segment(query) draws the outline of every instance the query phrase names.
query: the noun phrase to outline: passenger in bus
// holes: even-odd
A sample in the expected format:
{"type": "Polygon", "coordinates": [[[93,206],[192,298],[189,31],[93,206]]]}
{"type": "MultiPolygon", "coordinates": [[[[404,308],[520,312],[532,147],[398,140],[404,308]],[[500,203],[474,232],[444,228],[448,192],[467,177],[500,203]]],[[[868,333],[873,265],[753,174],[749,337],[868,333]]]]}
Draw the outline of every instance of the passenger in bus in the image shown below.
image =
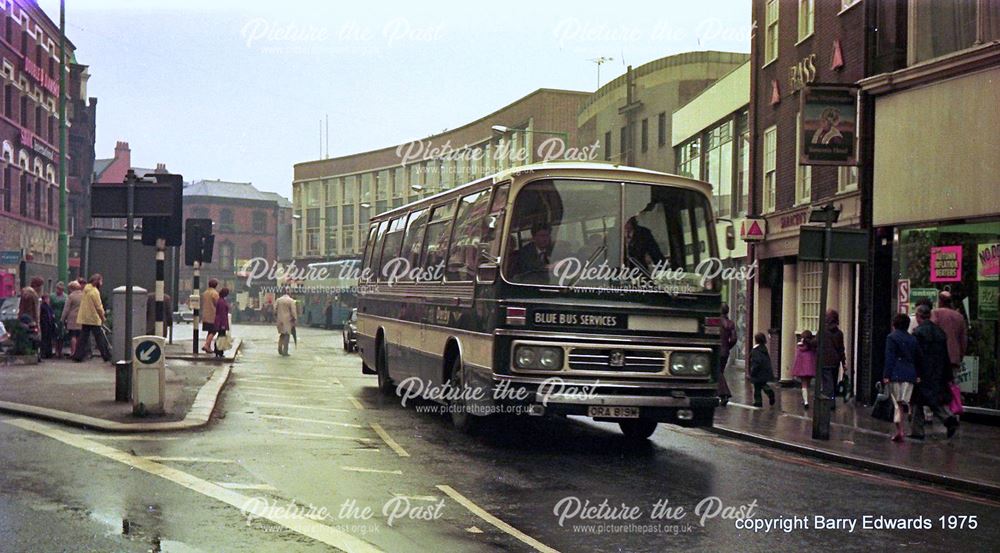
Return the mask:
{"type": "Polygon", "coordinates": [[[662,261],[664,257],[656,240],[649,229],[640,225],[634,215],[625,224],[625,241],[628,261],[634,266],[643,269],[648,272],[656,264],[662,261]]]}
{"type": "Polygon", "coordinates": [[[552,243],[551,234],[551,226],[547,223],[536,223],[532,226],[531,233],[532,241],[515,252],[513,259],[511,272],[515,279],[522,282],[547,283],[551,265],[552,243]]]}

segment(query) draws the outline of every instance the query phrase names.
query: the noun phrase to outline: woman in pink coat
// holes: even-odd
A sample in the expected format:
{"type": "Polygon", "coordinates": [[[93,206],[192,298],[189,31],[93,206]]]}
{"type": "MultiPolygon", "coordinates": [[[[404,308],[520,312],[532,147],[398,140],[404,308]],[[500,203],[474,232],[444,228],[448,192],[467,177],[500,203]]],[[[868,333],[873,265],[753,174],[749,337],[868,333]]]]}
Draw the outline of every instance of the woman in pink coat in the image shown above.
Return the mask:
{"type": "Polygon", "coordinates": [[[804,330],[801,334],[801,340],[797,343],[792,375],[800,379],[804,408],[808,410],[809,388],[812,380],[815,375],[817,342],[810,330],[804,330]]]}

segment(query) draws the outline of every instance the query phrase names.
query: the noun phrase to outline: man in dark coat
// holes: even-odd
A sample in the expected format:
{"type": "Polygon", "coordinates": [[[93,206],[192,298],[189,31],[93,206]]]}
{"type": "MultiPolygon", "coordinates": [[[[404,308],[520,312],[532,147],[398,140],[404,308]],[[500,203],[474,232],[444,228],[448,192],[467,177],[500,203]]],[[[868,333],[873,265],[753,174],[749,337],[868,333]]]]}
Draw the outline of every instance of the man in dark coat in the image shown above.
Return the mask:
{"type": "Polygon", "coordinates": [[[821,360],[821,388],[823,395],[833,400],[830,407],[835,408],[835,394],[839,368],[844,364],[846,372],[846,355],[844,337],[843,333],[839,327],[839,313],[835,310],[831,309],[826,312],[826,335],[823,342],[823,351],[819,353],[821,360]]]}
{"type": "Polygon", "coordinates": [[[771,406],[775,405],[775,393],[767,383],[774,379],[773,370],[767,348],[767,338],[765,334],[761,333],[757,333],[754,338],[755,346],[751,351],[750,366],[750,379],[753,386],[753,391],[754,407],[762,407],[762,391],[767,394],[771,406]]]}
{"type": "Polygon", "coordinates": [[[717,390],[720,400],[720,406],[725,406],[732,395],[725,376],[725,371],[730,356],[731,350],[737,343],[736,328],[732,320],[728,317],[730,310],[728,304],[723,303],[721,307],[720,332],[720,345],[719,356],[720,360],[717,375],[717,390]]]}
{"type": "Polygon", "coordinates": [[[946,426],[948,438],[953,436],[959,425],[957,418],[942,405],[942,400],[947,392],[951,373],[947,337],[943,330],[931,320],[931,308],[925,304],[917,307],[916,318],[918,325],[913,334],[923,354],[924,362],[917,385],[917,392],[913,397],[913,405],[918,408],[912,412],[911,438],[924,439],[924,417],[921,407],[927,406],[938,419],[946,426]]]}
{"type": "Polygon", "coordinates": [[[547,283],[551,266],[552,243],[551,236],[551,226],[547,223],[536,223],[531,230],[532,241],[516,251],[513,257],[511,273],[517,281],[541,284],[547,283]]]}

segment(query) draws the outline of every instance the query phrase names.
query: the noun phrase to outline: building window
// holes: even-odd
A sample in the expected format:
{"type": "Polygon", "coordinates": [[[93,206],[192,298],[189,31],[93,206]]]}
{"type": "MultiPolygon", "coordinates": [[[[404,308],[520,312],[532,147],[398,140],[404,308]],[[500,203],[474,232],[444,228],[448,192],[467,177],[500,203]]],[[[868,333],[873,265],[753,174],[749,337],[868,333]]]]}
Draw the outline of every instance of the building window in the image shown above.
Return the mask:
{"type": "Polygon", "coordinates": [[[811,330],[814,334],[818,331],[820,302],[822,265],[817,262],[799,262],[797,266],[799,272],[798,277],[799,288],[798,293],[799,302],[798,309],[798,330],[811,330]]]}
{"type": "Polygon", "coordinates": [[[749,183],[750,179],[749,168],[750,132],[748,124],[748,112],[744,111],[737,119],[737,127],[739,138],[737,143],[738,153],[738,172],[735,193],[738,199],[737,208],[737,215],[744,216],[748,213],[749,193],[749,183]]]}
{"type": "Polygon", "coordinates": [[[47,186],[47,215],[48,213],[47,221],[49,225],[53,225],[58,211],[58,206],[54,198],[54,194],[55,186],[47,186]]]}
{"type": "Polygon", "coordinates": [[[254,232],[261,233],[267,232],[267,214],[262,211],[255,211],[253,214],[253,228],[254,232]]]}
{"type": "Polygon", "coordinates": [[[220,211],[219,226],[219,230],[222,232],[234,232],[234,219],[232,210],[225,208],[220,211]]]}
{"type": "Polygon", "coordinates": [[[842,166],[838,168],[838,192],[846,192],[858,189],[858,166],[842,166]]]}
{"type": "Polygon", "coordinates": [[[762,211],[766,213],[774,211],[776,204],[776,157],[777,135],[777,126],[772,126],[765,131],[764,138],[762,206],[762,211]]]}
{"type": "Polygon", "coordinates": [[[208,208],[204,207],[194,207],[192,211],[193,218],[210,218],[210,212],[208,208]]]}
{"type": "Polygon", "coordinates": [[[12,207],[12,190],[13,184],[11,178],[11,170],[9,167],[5,167],[0,174],[3,179],[2,186],[3,184],[2,195],[2,204],[1,206],[5,212],[10,212],[12,207]]]}
{"type": "Polygon", "coordinates": [[[629,148],[628,143],[629,139],[627,126],[620,127],[620,144],[619,149],[620,153],[619,157],[619,161],[626,162],[627,158],[626,153],[629,148]]]}
{"type": "Polygon", "coordinates": [[[796,205],[805,204],[811,202],[811,195],[812,165],[804,165],[800,163],[802,144],[802,139],[801,116],[799,116],[796,130],[796,157],[795,161],[796,169],[796,205]]]}
{"type": "Polygon", "coordinates": [[[14,86],[10,84],[4,85],[4,102],[3,107],[5,116],[9,118],[13,119],[15,90],[14,86]]]}
{"type": "Polygon", "coordinates": [[[644,153],[648,151],[648,119],[644,118],[641,122],[641,151],[644,153]]]}
{"type": "Polygon", "coordinates": [[[801,41],[813,34],[814,28],[814,0],[798,0],[798,40],[801,41]]]}
{"type": "Polygon", "coordinates": [[[1000,38],[1000,2],[993,0],[965,0],[935,1],[909,1],[910,17],[910,35],[908,61],[912,64],[938,57],[1000,38]]]}
{"type": "Polygon", "coordinates": [[[681,145],[677,171],[681,175],[696,179],[701,179],[701,153],[700,137],[697,137],[681,145]]]}
{"type": "Polygon", "coordinates": [[[354,227],[345,227],[343,231],[343,253],[355,253],[354,232],[354,227]]]}
{"type": "Polygon", "coordinates": [[[267,258],[267,248],[266,244],[260,241],[256,241],[251,247],[251,258],[267,258]]]}
{"type": "Polygon", "coordinates": [[[604,134],[604,160],[611,160],[612,156],[611,132],[609,131],[604,134]]]}
{"type": "Polygon", "coordinates": [[[218,268],[227,271],[232,270],[235,266],[235,249],[233,243],[226,241],[221,244],[219,250],[219,255],[218,268]]]}
{"type": "Polygon", "coordinates": [[[29,112],[28,101],[29,99],[27,95],[22,94],[20,97],[20,114],[19,121],[21,126],[26,128],[29,126],[28,122],[29,116],[29,112]]]}
{"type": "Polygon", "coordinates": [[[777,59],[778,55],[779,25],[779,0],[768,0],[766,4],[765,48],[765,65],[777,59]]]}
{"type": "Polygon", "coordinates": [[[31,189],[30,191],[31,185],[29,179],[23,171],[20,176],[20,191],[19,214],[24,217],[28,217],[28,205],[31,189]]]}
{"type": "Polygon", "coordinates": [[[713,185],[713,199],[715,203],[716,211],[719,216],[728,217],[732,211],[733,158],[732,121],[727,121],[722,124],[709,130],[706,135],[705,154],[705,171],[704,180],[713,185]]]}
{"type": "Polygon", "coordinates": [[[662,147],[667,143],[666,137],[667,133],[666,126],[666,116],[665,112],[658,113],[658,146],[662,147]]]}

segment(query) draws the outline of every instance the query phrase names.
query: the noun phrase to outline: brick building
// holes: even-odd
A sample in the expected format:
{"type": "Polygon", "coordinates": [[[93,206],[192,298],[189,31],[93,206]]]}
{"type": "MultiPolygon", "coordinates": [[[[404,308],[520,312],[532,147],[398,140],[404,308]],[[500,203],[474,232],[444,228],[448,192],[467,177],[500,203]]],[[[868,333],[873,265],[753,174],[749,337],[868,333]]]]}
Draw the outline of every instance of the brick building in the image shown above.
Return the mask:
{"type": "MultiPolygon", "coordinates": [[[[57,181],[59,153],[59,53],[60,35],[58,27],[34,2],[22,0],[0,0],[0,73],[2,100],[0,104],[0,227],[0,252],[13,252],[2,257],[1,274],[17,274],[17,279],[4,276],[5,287],[24,276],[41,276],[50,290],[57,278],[59,218],[59,187],[57,181]],[[20,253],[24,253],[26,275],[18,274],[20,253]]],[[[72,103],[80,90],[69,86],[67,92],[72,103]]],[[[67,56],[71,57],[75,47],[67,40],[67,56]]]]}
{"type": "Polygon", "coordinates": [[[67,230],[69,234],[69,267],[70,279],[79,276],[84,263],[82,259],[83,241],[90,223],[90,188],[94,177],[97,98],[87,96],[87,83],[90,77],[88,66],[70,63],[68,85],[77,94],[71,94],[71,99],[67,106],[67,116],[70,125],[67,135],[68,162],[67,169],[67,230]]]}
{"type": "MultiPolygon", "coordinates": [[[[751,179],[751,214],[766,218],[766,239],[752,248],[751,257],[759,262],[759,270],[749,294],[752,315],[750,333],[762,332],[771,334],[772,360],[783,380],[790,380],[797,333],[807,329],[817,332],[820,315],[820,263],[798,261],[799,228],[808,221],[811,209],[831,202],[841,210],[838,227],[857,227],[861,225],[862,206],[857,167],[808,166],[799,164],[799,132],[800,90],[811,84],[852,84],[865,77],[867,56],[865,3],[858,0],[803,0],[797,1],[753,0],[752,15],[756,31],[752,40],[751,57],[750,127],[752,131],[750,169],[751,179]]],[[[856,357],[859,272],[853,265],[835,264],[831,266],[827,308],[838,310],[848,353],[848,366],[854,368],[856,357]]]]}

